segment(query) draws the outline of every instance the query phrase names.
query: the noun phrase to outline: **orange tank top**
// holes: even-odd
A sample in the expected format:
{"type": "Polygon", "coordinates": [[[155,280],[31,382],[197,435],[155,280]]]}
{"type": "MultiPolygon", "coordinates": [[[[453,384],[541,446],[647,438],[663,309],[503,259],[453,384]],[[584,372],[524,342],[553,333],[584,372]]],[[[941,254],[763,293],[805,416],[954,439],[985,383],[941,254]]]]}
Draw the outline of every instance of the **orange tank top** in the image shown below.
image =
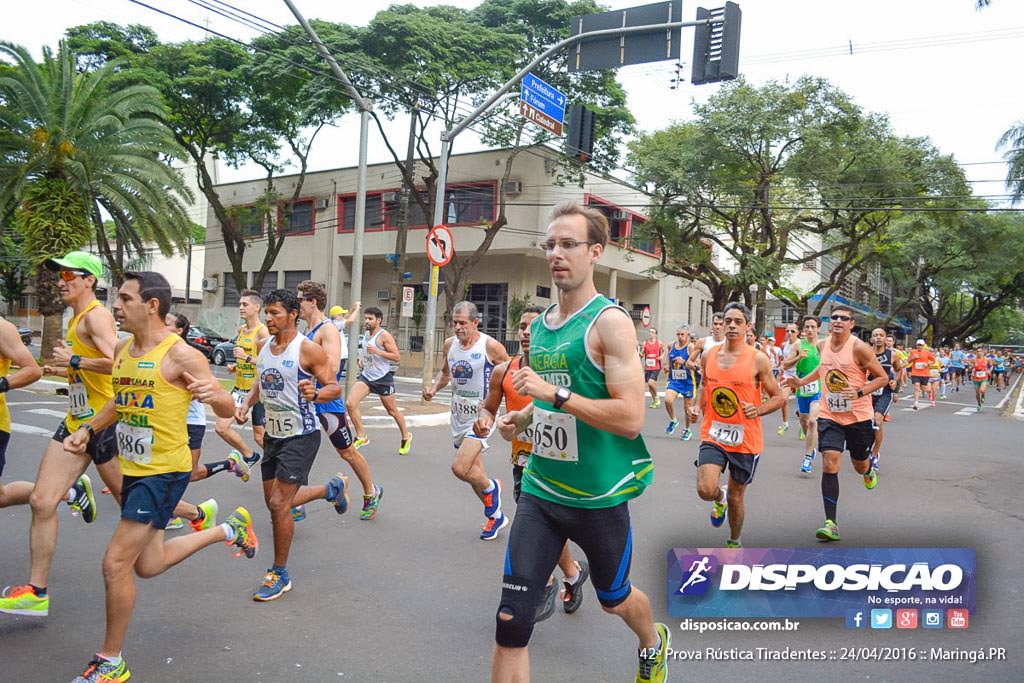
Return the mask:
{"type": "Polygon", "coordinates": [[[701,428],[701,439],[718,445],[730,452],[737,453],[760,454],[763,449],[762,427],[760,417],[747,418],[742,411],[743,403],[761,404],[761,387],[759,382],[754,381],[754,361],[758,352],[755,348],[743,345],[739,359],[726,371],[719,367],[717,357],[727,348],[723,345],[716,348],[708,357],[704,374],[705,394],[704,417],[701,428]]]}
{"type": "Polygon", "coordinates": [[[864,387],[868,381],[866,372],[856,364],[853,353],[856,338],[851,336],[839,351],[832,351],[830,339],[825,341],[821,354],[820,369],[820,377],[822,381],[822,394],[820,408],[820,417],[845,425],[873,419],[873,410],[871,396],[867,394],[858,399],[850,399],[842,397],[842,391],[848,387],[855,389],[864,387]]]}
{"type": "MultiPolygon", "coordinates": [[[[502,379],[501,387],[505,399],[506,407],[509,412],[522,410],[532,403],[532,398],[528,395],[521,395],[514,388],[512,382],[512,374],[521,368],[522,357],[518,357],[511,360],[502,379]]],[[[532,442],[526,433],[515,434],[512,442],[511,461],[513,465],[524,466],[526,465],[532,450],[532,442]]]]}

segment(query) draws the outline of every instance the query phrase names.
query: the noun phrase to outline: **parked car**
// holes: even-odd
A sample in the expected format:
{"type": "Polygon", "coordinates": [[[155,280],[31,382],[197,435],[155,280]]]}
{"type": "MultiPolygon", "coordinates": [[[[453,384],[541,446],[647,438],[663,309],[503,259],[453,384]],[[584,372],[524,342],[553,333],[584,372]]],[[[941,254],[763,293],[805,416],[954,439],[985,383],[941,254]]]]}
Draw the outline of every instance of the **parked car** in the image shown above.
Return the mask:
{"type": "Polygon", "coordinates": [[[18,326],[18,332],[22,342],[24,345],[29,346],[32,340],[32,331],[28,328],[18,326]]]}
{"type": "Polygon", "coordinates": [[[236,345],[236,341],[237,337],[230,340],[222,342],[215,347],[211,353],[210,358],[211,362],[216,365],[225,365],[229,362],[234,362],[233,352],[236,345]]]}
{"type": "Polygon", "coordinates": [[[199,350],[209,359],[211,358],[214,348],[219,344],[226,341],[226,339],[209,329],[194,325],[192,325],[187,334],[186,342],[191,346],[199,350]]]}

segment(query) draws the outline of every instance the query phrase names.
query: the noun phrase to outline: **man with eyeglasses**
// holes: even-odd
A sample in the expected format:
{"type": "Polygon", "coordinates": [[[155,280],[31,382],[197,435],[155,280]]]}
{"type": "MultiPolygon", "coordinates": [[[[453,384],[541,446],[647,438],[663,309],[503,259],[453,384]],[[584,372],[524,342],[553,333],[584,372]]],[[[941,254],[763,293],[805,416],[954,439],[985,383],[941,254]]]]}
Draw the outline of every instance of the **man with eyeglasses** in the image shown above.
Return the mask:
{"type": "MultiPolygon", "coordinates": [[[[231,392],[236,408],[243,404],[256,383],[256,358],[270,334],[260,318],[263,299],[259,292],[250,289],[241,291],[239,299],[239,314],[244,323],[238,328],[233,351],[235,362],[227,364],[227,370],[236,376],[231,392]]],[[[260,453],[248,446],[242,438],[232,427],[234,423],[233,418],[217,418],[215,425],[216,432],[232,449],[227,458],[231,471],[245,482],[249,481],[251,469],[260,461],[260,453]]],[[[254,441],[262,449],[266,419],[261,403],[254,406],[251,418],[254,441]]]]}
{"type": "Polygon", "coordinates": [[[509,519],[501,511],[501,480],[488,478],[483,465],[482,455],[489,447],[488,434],[480,436],[472,430],[480,409],[487,396],[491,375],[494,367],[510,359],[502,343],[479,331],[480,316],[476,305],[469,301],[460,301],[453,306],[452,319],[455,335],[446,339],[443,348],[445,360],[431,386],[422,392],[423,399],[430,402],[437,392],[452,382],[450,424],[453,443],[456,452],[450,468],[455,477],[469,485],[483,504],[485,520],[481,526],[480,539],[486,541],[494,540],[500,531],[508,525],[509,519]]]}
{"type": "Polygon", "coordinates": [[[84,453],[69,453],[64,446],[64,440],[95,416],[113,396],[110,376],[117,337],[116,327],[112,314],[96,299],[95,286],[104,268],[96,255],[74,250],[59,259],[49,259],[44,262],[47,269],[59,271],[58,289],[62,302],[72,308],[73,316],[68,326],[66,340],[60,340],[53,350],[54,365],[44,365],[43,373],[68,377],[69,409],[43,455],[34,487],[28,501],[32,509],[29,543],[31,569],[28,583],[20,586],[9,586],[0,593],[0,612],[33,616],[47,616],[49,606],[48,577],[57,541],[57,508],[65,500],[88,524],[95,520],[97,511],[90,480],[84,473],[91,461],[115,498],[120,502],[121,474],[117,458],[117,443],[113,426],[97,431],[84,453]]]}
{"type": "MultiPolygon", "coordinates": [[[[805,438],[805,452],[800,470],[802,474],[808,475],[812,473],[814,459],[817,453],[818,434],[817,429],[817,420],[820,409],[820,381],[816,380],[797,389],[797,413],[801,426],[801,433],[805,438]]],[[[784,361],[784,367],[792,371],[786,380],[804,377],[815,371],[820,363],[818,345],[819,319],[813,315],[806,315],[802,320],[804,336],[791,346],[790,353],[784,361]]]]}
{"type": "Polygon", "coordinates": [[[526,408],[506,414],[498,422],[506,440],[531,429],[533,448],[522,478],[522,491],[508,541],[497,621],[491,680],[496,683],[530,680],[528,644],[545,585],[568,539],[576,542],[587,556],[591,580],[604,611],[620,616],[639,639],[637,682],[665,682],[667,675],[667,656],[672,644],[669,627],[654,623],[649,598],[629,582],[629,569],[634,543],[627,501],[639,496],[651,482],[654,464],[640,434],[643,426],[645,391],[634,323],[626,312],[596,291],[593,272],[608,242],[608,219],[600,212],[571,202],[554,207],[543,246],[559,300],[531,324],[530,365],[513,372],[513,389],[534,399],[526,408]]]}
{"type": "Polygon", "coordinates": [[[865,488],[870,490],[876,488],[878,474],[869,464],[874,438],[873,409],[870,394],[890,381],[870,346],[851,334],[855,323],[853,310],[845,306],[835,306],[830,317],[830,336],[818,344],[820,363],[817,369],[805,377],[789,379],[789,384],[793,389],[821,380],[824,397],[817,422],[819,447],[823,458],[821,490],[826,519],[815,535],[823,542],[840,541],[837,519],[840,459],[844,449],[849,451],[853,467],[863,478],[865,488]]]}
{"type": "Polygon", "coordinates": [[[676,339],[672,345],[666,346],[662,361],[669,374],[669,379],[665,394],[665,407],[670,419],[665,433],[671,435],[678,425],[674,403],[678,396],[683,396],[683,413],[685,426],[680,440],[687,441],[692,438],[691,419],[688,410],[695,397],[699,380],[695,364],[696,354],[692,351],[693,345],[691,341],[688,325],[681,325],[676,331],[676,339]]]}

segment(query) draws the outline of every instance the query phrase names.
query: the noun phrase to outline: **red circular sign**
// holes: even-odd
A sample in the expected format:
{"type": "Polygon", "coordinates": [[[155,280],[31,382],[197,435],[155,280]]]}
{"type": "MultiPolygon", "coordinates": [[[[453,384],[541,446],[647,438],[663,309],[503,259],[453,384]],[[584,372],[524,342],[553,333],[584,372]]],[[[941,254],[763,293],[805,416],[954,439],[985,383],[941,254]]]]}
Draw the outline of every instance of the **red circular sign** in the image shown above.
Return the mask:
{"type": "Polygon", "coordinates": [[[454,255],[454,244],[451,231],[444,225],[437,225],[428,232],[426,239],[426,252],[428,260],[434,265],[439,266],[443,266],[449,263],[454,255]]]}
{"type": "Polygon", "coordinates": [[[642,310],[641,317],[641,321],[644,328],[649,328],[651,324],[651,312],[649,306],[645,306],[642,310]]]}

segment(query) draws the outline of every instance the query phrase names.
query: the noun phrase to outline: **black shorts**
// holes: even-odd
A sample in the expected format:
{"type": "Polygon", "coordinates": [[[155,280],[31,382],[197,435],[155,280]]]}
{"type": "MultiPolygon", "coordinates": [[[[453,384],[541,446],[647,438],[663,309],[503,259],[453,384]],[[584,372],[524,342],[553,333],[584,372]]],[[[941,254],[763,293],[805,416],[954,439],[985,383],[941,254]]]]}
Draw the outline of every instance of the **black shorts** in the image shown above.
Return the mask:
{"type": "Polygon", "coordinates": [[[965,368],[961,367],[953,367],[952,370],[953,374],[958,377],[963,377],[965,373],[965,368]]]}
{"type": "Polygon", "coordinates": [[[567,540],[572,540],[582,549],[589,563],[591,579],[600,602],[604,607],[613,607],[622,603],[631,593],[629,573],[633,548],[629,509],[626,502],[613,507],[594,509],[568,507],[541,499],[524,492],[519,498],[508,541],[503,583],[529,587],[526,600],[533,605],[520,603],[532,618],[544,592],[544,587],[556,564],[567,540]]]}
{"type": "Polygon", "coordinates": [[[326,412],[324,413],[318,413],[318,418],[322,428],[335,448],[339,450],[345,450],[355,442],[347,418],[347,413],[343,412],[326,412]]]}
{"type": "Polygon", "coordinates": [[[852,459],[857,460],[865,460],[870,456],[875,437],[875,426],[873,420],[867,420],[847,425],[843,425],[828,419],[818,418],[818,448],[821,452],[832,451],[842,452],[848,450],[852,459]]]}
{"type": "MultiPolygon", "coordinates": [[[[104,464],[117,456],[116,425],[111,425],[106,428],[95,433],[86,446],[86,453],[97,466],[104,464]]],[[[51,439],[55,441],[62,443],[66,437],[70,435],[65,421],[62,421],[51,439]]]]}
{"type": "Polygon", "coordinates": [[[181,499],[190,481],[191,472],[175,472],[144,476],[123,476],[122,483],[121,518],[152,525],[159,530],[163,530],[173,515],[173,511],[181,499]]]}
{"type": "Polygon", "coordinates": [[[394,380],[394,373],[389,371],[386,375],[376,380],[369,380],[364,375],[360,374],[357,381],[364,383],[369,389],[370,393],[383,397],[389,396],[395,393],[394,380]]]}
{"type": "Polygon", "coordinates": [[[919,384],[923,386],[927,386],[931,378],[927,376],[915,376],[911,375],[911,380],[913,384],[919,384]]]}
{"type": "Polygon", "coordinates": [[[697,465],[714,464],[720,466],[723,470],[728,469],[731,480],[742,485],[747,485],[753,482],[759,460],[759,454],[728,452],[716,443],[702,442],[699,448],[697,465]]]}
{"type": "Polygon", "coordinates": [[[524,466],[517,465],[513,465],[513,480],[514,484],[513,495],[514,502],[518,503],[521,492],[522,482],[522,478],[524,466]]]}
{"type": "Polygon", "coordinates": [[[885,391],[880,395],[872,395],[872,399],[873,409],[876,414],[880,414],[884,416],[888,414],[892,404],[892,393],[889,391],[885,391]]]}
{"type": "Polygon", "coordinates": [[[645,374],[645,381],[649,382],[652,381],[657,381],[660,375],[661,371],[660,369],[656,370],[646,370],[644,374],[645,374]]]}
{"type": "Polygon", "coordinates": [[[10,438],[10,432],[0,431],[0,476],[2,476],[6,462],[6,452],[10,438]]]}
{"type": "Polygon", "coordinates": [[[188,445],[190,450],[200,450],[201,448],[206,429],[206,424],[199,425],[189,424],[187,425],[188,439],[188,445]]]}
{"type": "Polygon", "coordinates": [[[265,437],[263,458],[261,462],[262,481],[276,479],[287,484],[296,484],[307,485],[308,475],[315,459],[321,442],[321,431],[317,430],[308,434],[284,438],[265,437]]]}
{"type": "Polygon", "coordinates": [[[344,377],[345,375],[347,363],[348,358],[344,358],[340,360],[339,371],[339,376],[344,377]]]}

